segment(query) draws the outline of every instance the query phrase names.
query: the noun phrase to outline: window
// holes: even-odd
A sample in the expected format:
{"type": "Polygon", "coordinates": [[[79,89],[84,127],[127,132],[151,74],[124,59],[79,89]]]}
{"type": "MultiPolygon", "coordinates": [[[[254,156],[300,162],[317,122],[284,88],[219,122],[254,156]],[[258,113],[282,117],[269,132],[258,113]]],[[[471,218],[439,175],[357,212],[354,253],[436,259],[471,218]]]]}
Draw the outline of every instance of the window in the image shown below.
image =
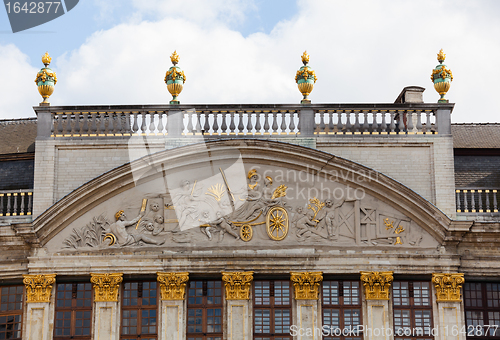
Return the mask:
{"type": "Polygon", "coordinates": [[[56,285],[55,325],[54,326],[54,339],[68,339],[69,337],[82,340],[90,339],[91,327],[92,297],[92,287],[91,283],[61,283],[56,285]]]}
{"type": "Polygon", "coordinates": [[[130,339],[153,340],[157,339],[157,281],[142,281],[140,282],[127,282],[123,284],[122,307],[121,339],[130,339]]]}
{"type": "Polygon", "coordinates": [[[23,292],[24,287],[21,285],[17,286],[5,286],[0,288],[0,339],[21,339],[22,327],[23,292]]]}
{"type": "Polygon", "coordinates": [[[476,337],[482,339],[500,339],[500,283],[484,283],[468,282],[464,284],[464,298],[465,314],[467,329],[467,337],[470,338],[476,337]]]}
{"type": "Polygon", "coordinates": [[[393,303],[394,325],[394,334],[395,340],[421,339],[430,340],[434,338],[431,334],[432,330],[432,311],[431,282],[409,281],[393,281],[393,303]]]}
{"type": "Polygon", "coordinates": [[[362,332],[358,332],[358,328],[362,323],[361,312],[360,281],[331,281],[327,280],[322,282],[322,314],[324,335],[323,340],[362,340],[362,332]],[[324,331],[328,327],[328,332],[324,331]]]}
{"type": "Polygon", "coordinates": [[[222,311],[222,281],[205,281],[200,280],[189,282],[187,309],[187,340],[222,340],[223,325],[222,320],[223,316],[222,311]]]}
{"type": "Polygon", "coordinates": [[[254,340],[278,340],[293,339],[290,335],[291,315],[291,290],[289,281],[280,281],[276,280],[272,281],[254,281],[254,340]]]}

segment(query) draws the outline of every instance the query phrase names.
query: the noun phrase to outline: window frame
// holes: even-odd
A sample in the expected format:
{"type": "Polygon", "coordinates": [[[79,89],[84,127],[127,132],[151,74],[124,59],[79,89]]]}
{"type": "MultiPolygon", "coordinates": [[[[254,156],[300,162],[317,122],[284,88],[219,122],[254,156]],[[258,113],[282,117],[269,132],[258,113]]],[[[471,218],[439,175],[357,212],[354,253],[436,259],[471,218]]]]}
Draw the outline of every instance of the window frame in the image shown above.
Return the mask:
{"type": "Polygon", "coordinates": [[[473,281],[469,282],[465,282],[463,288],[464,311],[464,315],[466,332],[466,339],[469,340],[479,339],[490,340],[500,340],[500,324],[493,336],[491,335],[484,335],[484,332],[487,331],[485,325],[492,325],[489,316],[489,312],[500,312],[500,307],[488,307],[487,284],[494,284],[498,285],[500,295],[500,282],[484,282],[473,281]],[[466,289],[471,284],[480,284],[481,288],[481,301],[482,305],[481,307],[473,306],[467,306],[466,289]],[[469,327],[478,327],[468,324],[467,313],[468,311],[477,312],[482,312],[483,316],[482,320],[483,324],[482,330],[483,334],[482,335],[469,335],[471,330],[474,334],[474,330],[469,327]]]}
{"type": "MultiPolygon", "coordinates": [[[[19,340],[23,339],[23,320],[24,316],[25,302],[26,290],[24,285],[18,284],[20,285],[4,285],[0,286],[0,300],[3,296],[1,289],[8,288],[16,287],[16,293],[13,295],[15,296],[19,295],[17,290],[20,286],[22,291],[21,295],[22,297],[21,301],[16,301],[14,297],[14,303],[21,303],[21,309],[9,309],[8,307],[9,301],[7,301],[7,311],[0,311],[0,317],[19,316],[19,322],[20,328],[18,331],[20,336],[15,338],[4,338],[7,339],[15,339],[19,340]]],[[[11,296],[10,292],[7,296],[11,296]]]]}

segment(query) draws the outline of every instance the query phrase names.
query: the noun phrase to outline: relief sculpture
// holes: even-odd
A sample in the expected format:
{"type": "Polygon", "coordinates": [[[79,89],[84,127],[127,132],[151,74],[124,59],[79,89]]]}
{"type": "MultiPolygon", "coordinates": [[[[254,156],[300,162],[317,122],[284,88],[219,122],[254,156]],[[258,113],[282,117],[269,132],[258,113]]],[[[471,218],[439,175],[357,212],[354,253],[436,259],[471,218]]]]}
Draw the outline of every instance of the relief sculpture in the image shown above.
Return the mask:
{"type": "MultiPolygon", "coordinates": [[[[292,195],[299,187],[289,188],[297,183],[271,172],[250,168],[243,181],[236,181],[219,168],[220,173],[209,179],[181,179],[175,188],[171,188],[165,193],[148,194],[144,197],[132,195],[115,204],[117,210],[102,213],[83,226],[74,228],[61,240],[64,249],[124,247],[173,247],[200,246],[206,247],[240,245],[258,246],[265,242],[289,244],[310,244],[330,246],[399,247],[420,247],[424,238],[434,247],[433,238],[413,221],[378,199],[369,196],[351,197],[348,188],[343,196],[324,195],[322,191],[317,195],[307,195],[303,198],[292,195]],[[126,216],[136,216],[131,219],[126,216]]],[[[341,187],[338,183],[331,184],[341,187]]]]}

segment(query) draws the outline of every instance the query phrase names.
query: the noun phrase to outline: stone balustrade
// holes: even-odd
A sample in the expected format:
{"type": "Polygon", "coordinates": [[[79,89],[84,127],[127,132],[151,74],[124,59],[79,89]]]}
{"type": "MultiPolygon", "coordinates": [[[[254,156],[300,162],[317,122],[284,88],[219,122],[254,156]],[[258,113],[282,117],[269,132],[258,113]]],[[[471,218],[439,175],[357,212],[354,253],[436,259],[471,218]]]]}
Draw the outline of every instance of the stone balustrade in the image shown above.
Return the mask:
{"type": "Polygon", "coordinates": [[[397,103],[399,104],[324,104],[302,105],[144,105],[34,107],[38,117],[38,137],[44,138],[75,137],[120,137],[138,135],[160,135],[172,137],[186,137],[198,135],[209,137],[217,137],[221,136],[262,138],[262,136],[292,136],[311,137],[325,135],[332,136],[364,134],[375,136],[391,135],[434,134],[449,135],[451,131],[451,112],[454,104],[397,103]]]}
{"type": "Polygon", "coordinates": [[[33,189],[28,189],[24,190],[20,189],[18,190],[0,191],[0,218],[4,217],[23,216],[32,214],[32,201],[33,189]]]}
{"type": "Polygon", "coordinates": [[[458,188],[455,190],[456,194],[456,208],[458,213],[498,213],[498,194],[500,189],[496,188],[458,188]]]}

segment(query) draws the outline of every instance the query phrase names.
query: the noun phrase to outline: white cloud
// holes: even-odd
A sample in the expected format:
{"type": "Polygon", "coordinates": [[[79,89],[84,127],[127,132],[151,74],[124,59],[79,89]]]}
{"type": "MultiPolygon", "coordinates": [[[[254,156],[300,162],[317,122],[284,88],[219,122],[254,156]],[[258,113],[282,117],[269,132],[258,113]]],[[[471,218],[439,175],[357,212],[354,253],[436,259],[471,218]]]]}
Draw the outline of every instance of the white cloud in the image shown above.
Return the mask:
{"type": "MultiPolygon", "coordinates": [[[[180,97],[181,103],[300,103],[301,96],[294,82],[295,71],[301,66],[300,56],[306,48],[311,56],[310,64],[318,76],[318,81],[310,97],[314,103],[379,102],[392,102],[404,86],[416,85],[428,88],[423,97],[428,102],[436,102],[439,97],[430,80],[431,70],[437,65],[436,54],[443,47],[448,56],[446,63],[453,71],[455,79],[447,97],[456,104],[452,121],[496,121],[498,114],[494,92],[498,88],[500,47],[498,39],[500,29],[495,18],[499,5],[495,2],[439,1],[329,1],[299,0],[299,13],[290,20],[279,22],[270,34],[257,33],[244,37],[227,24],[242,19],[250,7],[242,0],[142,1],[132,0],[140,16],[155,13],[156,20],[124,23],[107,30],[94,33],[80,48],[57,59],[54,65],[59,81],[51,100],[54,105],[167,103],[171,98],[163,81],[165,73],[170,66],[169,56],[175,49],[181,55],[180,65],[188,78],[180,97]]],[[[29,99],[30,105],[38,101],[29,99]]],[[[30,97],[34,90],[29,86],[30,97]]],[[[33,74],[27,78],[32,82],[33,74]]]]}
{"type": "Polygon", "coordinates": [[[28,57],[19,50],[16,46],[10,44],[8,45],[0,45],[0,63],[2,66],[2,80],[0,83],[0,95],[1,99],[0,112],[0,119],[6,119],[28,117],[36,116],[31,107],[42,101],[42,97],[38,94],[36,85],[34,82],[38,70],[30,65],[28,57]]]}

